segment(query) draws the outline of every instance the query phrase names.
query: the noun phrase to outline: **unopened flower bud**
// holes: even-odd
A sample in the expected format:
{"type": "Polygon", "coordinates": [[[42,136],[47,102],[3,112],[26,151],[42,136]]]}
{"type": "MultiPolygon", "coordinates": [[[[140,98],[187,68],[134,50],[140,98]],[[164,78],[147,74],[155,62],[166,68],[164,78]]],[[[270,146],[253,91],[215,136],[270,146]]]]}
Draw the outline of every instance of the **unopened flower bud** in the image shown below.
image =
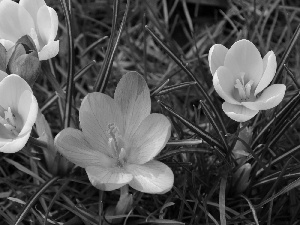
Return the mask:
{"type": "Polygon", "coordinates": [[[250,176],[251,168],[252,170],[251,164],[247,163],[245,164],[239,168],[238,169],[233,175],[233,183],[235,187],[237,193],[241,193],[245,191],[248,186],[250,182],[249,178],[250,176]]]}
{"type": "Polygon", "coordinates": [[[25,49],[21,44],[18,44],[16,48],[14,53],[13,53],[9,62],[9,67],[10,73],[16,74],[18,75],[28,82],[29,85],[32,86],[37,78],[40,72],[40,64],[38,56],[38,53],[35,51],[30,52],[32,53],[26,54],[25,49]]]}
{"type": "Polygon", "coordinates": [[[37,49],[33,40],[29,35],[25,35],[23,36],[17,40],[16,44],[21,44],[25,47],[26,51],[37,51],[37,49]]]}
{"type": "Polygon", "coordinates": [[[23,45],[21,44],[17,44],[11,49],[8,63],[9,68],[11,65],[16,59],[22,55],[26,54],[26,51],[23,45]]]}

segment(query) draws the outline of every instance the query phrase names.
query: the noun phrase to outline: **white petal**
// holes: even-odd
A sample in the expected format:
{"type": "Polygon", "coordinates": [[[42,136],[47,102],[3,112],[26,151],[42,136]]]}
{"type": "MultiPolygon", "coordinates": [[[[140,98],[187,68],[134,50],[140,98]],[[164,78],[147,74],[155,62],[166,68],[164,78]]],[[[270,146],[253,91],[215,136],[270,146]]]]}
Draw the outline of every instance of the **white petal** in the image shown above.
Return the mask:
{"type": "Polygon", "coordinates": [[[55,41],[50,42],[42,48],[38,54],[39,58],[40,61],[49,59],[54,57],[58,54],[59,50],[59,40],[55,41]]]}
{"type": "Polygon", "coordinates": [[[263,72],[263,63],[262,58],[258,50],[253,43],[247,40],[243,39],[234,43],[228,51],[225,58],[224,66],[228,68],[233,74],[231,74],[237,78],[241,78],[240,77],[241,72],[245,72],[245,83],[248,83],[249,79],[254,81],[255,88],[262,76],[263,72]]]}
{"type": "Polygon", "coordinates": [[[240,102],[235,99],[234,96],[234,92],[236,92],[237,91],[235,87],[236,80],[231,71],[227,68],[223,66],[220,66],[216,71],[213,77],[213,84],[216,91],[219,95],[222,98],[228,103],[240,105],[240,102]]]}
{"type": "Polygon", "coordinates": [[[128,158],[128,163],[143,164],[153,159],[165,146],[170,137],[171,131],[171,124],[168,119],[164,115],[160,114],[150,114],[140,125],[136,131],[128,141],[129,148],[130,150],[128,158]]]}
{"type": "Polygon", "coordinates": [[[210,48],[208,58],[210,70],[212,75],[214,75],[215,71],[221,66],[224,66],[225,57],[228,51],[228,49],[224,46],[220,44],[215,44],[210,48]]]}
{"type": "Polygon", "coordinates": [[[265,110],[270,109],[276,106],[281,102],[283,98],[285,93],[286,87],[284,84],[274,84],[270,86],[263,91],[260,97],[253,102],[242,102],[243,105],[248,108],[254,110],[265,110]]]}
{"type": "Polygon", "coordinates": [[[28,132],[29,129],[30,131],[35,122],[37,117],[38,109],[38,104],[36,99],[31,90],[25,90],[22,94],[19,99],[18,108],[18,114],[20,115],[24,122],[23,127],[19,134],[20,135],[21,135],[28,132]]]}
{"type": "Polygon", "coordinates": [[[276,61],[276,57],[273,51],[269,51],[265,56],[263,59],[264,71],[264,72],[255,90],[254,96],[255,94],[255,96],[263,90],[270,84],[274,77],[276,72],[277,63],[276,61]]]}
{"type": "Polygon", "coordinates": [[[70,161],[75,164],[81,167],[85,168],[89,166],[94,166],[109,167],[113,165],[117,162],[110,157],[102,153],[98,149],[94,149],[88,142],[81,131],[71,128],[66,128],[59,133],[55,138],[55,145],[60,153],[70,161]]]}
{"type": "Polygon", "coordinates": [[[7,52],[11,47],[12,47],[16,44],[15,43],[9,40],[1,39],[0,38],[0,42],[5,48],[7,52]]]}
{"type": "Polygon", "coordinates": [[[92,184],[92,185],[101,190],[106,191],[111,191],[119,188],[123,186],[131,181],[133,177],[132,174],[129,173],[122,169],[117,167],[109,168],[104,168],[97,166],[91,166],[86,168],[86,171],[89,179],[92,184]]]}
{"type": "Polygon", "coordinates": [[[0,70],[0,82],[7,76],[9,75],[5,72],[0,70]]]}
{"type": "Polygon", "coordinates": [[[6,110],[9,106],[13,112],[17,112],[18,116],[22,119],[22,129],[19,134],[21,136],[27,133],[31,129],[35,122],[37,116],[38,108],[38,104],[36,99],[32,92],[30,87],[24,79],[17,75],[12,74],[5,77],[0,83],[0,96],[7,96],[4,98],[0,98],[0,105],[6,110]]]}
{"type": "Polygon", "coordinates": [[[27,133],[12,140],[6,140],[7,141],[5,144],[4,140],[1,140],[1,143],[0,152],[7,153],[14,153],[20,150],[24,147],[28,140],[30,135],[31,130],[27,132],[27,133]]]}
{"type": "Polygon", "coordinates": [[[115,154],[108,146],[108,141],[110,137],[108,132],[109,130],[108,124],[115,124],[118,128],[121,135],[125,132],[124,131],[121,111],[119,105],[110,97],[101,93],[95,92],[88,94],[83,100],[79,112],[79,116],[80,124],[82,128],[84,134],[89,142],[93,147],[93,148],[98,149],[104,153],[110,156],[114,156],[115,154]]]}
{"type": "Polygon", "coordinates": [[[127,164],[125,169],[133,175],[133,180],[128,184],[133,188],[139,191],[152,194],[163,194],[167,192],[172,188],[174,181],[174,175],[171,169],[163,163],[153,160],[143,165],[129,164],[128,166],[127,164]]]}
{"type": "Polygon", "coordinates": [[[47,5],[46,4],[44,0],[20,0],[19,5],[23,6],[29,13],[35,22],[36,22],[37,18],[37,13],[40,7],[45,6],[43,5],[47,5]]]}
{"type": "Polygon", "coordinates": [[[225,102],[222,104],[222,108],[226,115],[232,119],[238,122],[244,122],[249,120],[255,116],[259,111],[257,110],[253,110],[249,109],[242,105],[235,105],[225,102]]]}
{"type": "Polygon", "coordinates": [[[46,6],[42,6],[38,11],[37,18],[37,25],[40,37],[43,43],[42,42],[40,46],[42,46],[46,45],[50,42],[53,42],[56,36],[58,27],[58,17],[56,11],[52,8],[45,5],[46,6]]]}
{"type": "Polygon", "coordinates": [[[9,40],[15,43],[18,39],[27,34],[30,34],[31,30],[35,28],[34,23],[32,18],[25,8],[21,6],[15,2],[8,0],[3,0],[0,4],[0,37],[3,39],[9,40]]]}
{"type": "Polygon", "coordinates": [[[136,72],[128,72],[122,77],[117,86],[115,91],[114,98],[120,106],[124,119],[125,135],[130,136],[134,133],[140,124],[150,113],[151,105],[150,92],[146,82],[142,76],[136,72]]]}

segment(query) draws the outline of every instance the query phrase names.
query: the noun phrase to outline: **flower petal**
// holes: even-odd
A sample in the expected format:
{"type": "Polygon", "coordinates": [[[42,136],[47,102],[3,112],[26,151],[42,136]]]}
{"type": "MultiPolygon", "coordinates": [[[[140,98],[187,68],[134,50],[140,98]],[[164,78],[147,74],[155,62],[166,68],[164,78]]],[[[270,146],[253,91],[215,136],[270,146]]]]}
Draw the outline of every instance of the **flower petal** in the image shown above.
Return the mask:
{"type": "Polygon", "coordinates": [[[259,98],[254,102],[242,102],[242,106],[243,105],[248,108],[254,110],[265,110],[270,109],[276,106],[281,102],[283,98],[285,93],[286,87],[284,84],[273,84],[264,90],[259,98]]]}
{"type": "Polygon", "coordinates": [[[247,40],[243,39],[234,43],[228,51],[224,62],[224,66],[228,68],[233,74],[236,78],[240,78],[241,72],[245,72],[245,83],[248,83],[249,79],[254,81],[254,86],[256,87],[261,78],[263,71],[263,63],[262,58],[258,50],[255,45],[251,42],[247,40]]]}
{"type": "Polygon", "coordinates": [[[139,191],[152,194],[163,194],[167,192],[172,188],[174,181],[174,175],[171,169],[165,164],[155,160],[152,160],[147,163],[142,165],[130,164],[126,165],[125,169],[133,175],[133,179],[129,184],[131,187],[139,191]]]}
{"type": "Polygon", "coordinates": [[[54,57],[58,54],[59,50],[59,40],[55,41],[50,42],[42,48],[38,54],[40,62],[42,60],[46,60],[54,57]]]}
{"type": "Polygon", "coordinates": [[[124,131],[126,136],[131,136],[136,130],[142,121],[150,114],[151,106],[150,92],[146,82],[142,76],[136,72],[128,72],[122,77],[117,86],[115,91],[114,98],[121,108],[122,113],[124,118],[124,126],[125,130],[124,131]]]}
{"type": "Polygon", "coordinates": [[[9,75],[5,72],[0,70],[0,82],[7,76],[9,75]]]}
{"type": "Polygon", "coordinates": [[[38,104],[36,99],[32,92],[30,87],[24,79],[17,75],[12,74],[5,77],[0,83],[0,96],[7,96],[4,98],[0,98],[0,105],[6,109],[10,107],[13,112],[17,112],[18,116],[22,119],[22,128],[19,134],[21,136],[31,130],[31,129],[35,122],[37,116],[38,108],[38,104]]]}
{"type": "Polygon", "coordinates": [[[15,43],[9,40],[1,39],[0,38],[0,42],[5,48],[7,52],[11,47],[12,47],[16,44],[15,43]]]}
{"type": "Polygon", "coordinates": [[[110,168],[104,168],[97,166],[90,166],[86,168],[86,171],[89,179],[92,184],[92,185],[101,190],[106,191],[111,191],[119,188],[130,182],[133,178],[133,175],[120,168],[116,167],[110,168]]]}
{"type": "Polygon", "coordinates": [[[15,42],[21,37],[27,34],[30,34],[32,29],[34,29],[34,23],[32,18],[25,8],[21,6],[15,2],[8,0],[3,0],[0,4],[0,37],[3,39],[9,40],[13,42],[15,42]]]}
{"type": "Polygon", "coordinates": [[[33,19],[36,24],[37,18],[37,13],[40,7],[45,6],[43,5],[47,5],[46,4],[44,0],[20,0],[19,5],[23,6],[29,13],[33,19]]]}
{"type": "Polygon", "coordinates": [[[14,153],[20,150],[24,147],[28,140],[30,135],[30,131],[25,134],[21,136],[19,136],[15,139],[1,140],[1,144],[2,146],[0,148],[0,152],[7,153],[14,153]]]}
{"type": "Polygon", "coordinates": [[[123,124],[121,111],[119,105],[110,97],[101,93],[95,92],[87,95],[83,100],[81,106],[79,110],[79,118],[81,127],[84,134],[89,143],[93,146],[94,149],[98,149],[104,153],[112,157],[114,156],[114,152],[108,147],[108,141],[110,137],[108,133],[109,128],[108,125],[113,124],[118,127],[119,131],[123,134],[123,124]]]}
{"type": "Polygon", "coordinates": [[[220,44],[215,44],[210,48],[208,58],[210,70],[212,75],[214,75],[215,71],[221,66],[224,66],[225,57],[228,51],[228,49],[224,46],[220,44]]]}
{"type": "Polygon", "coordinates": [[[235,105],[225,102],[222,104],[222,108],[226,115],[232,119],[238,122],[244,122],[249,120],[255,116],[259,111],[257,110],[253,110],[249,109],[242,105],[235,105]]]}
{"type": "Polygon", "coordinates": [[[53,42],[57,34],[58,24],[58,17],[56,11],[52,8],[45,5],[40,8],[39,9],[37,15],[37,25],[39,33],[42,43],[39,45],[42,46],[46,45],[50,42],[53,42]]]}
{"type": "Polygon", "coordinates": [[[66,128],[59,133],[55,138],[55,145],[60,153],[66,158],[70,161],[78,166],[85,168],[91,166],[110,167],[116,163],[115,160],[108,156],[93,148],[88,142],[81,131],[71,128],[66,128]]]}
{"type": "Polygon", "coordinates": [[[168,119],[164,115],[160,114],[154,114],[149,115],[140,125],[137,129],[135,133],[128,139],[129,147],[130,151],[128,157],[128,162],[136,164],[143,164],[153,159],[165,146],[167,142],[170,137],[171,131],[171,124],[168,119]]]}
{"type": "Polygon", "coordinates": [[[255,96],[263,90],[270,84],[274,77],[276,72],[277,63],[276,61],[276,57],[273,51],[269,51],[265,56],[263,59],[263,64],[264,72],[255,90],[254,96],[255,94],[255,96]]]}
{"type": "Polygon", "coordinates": [[[216,91],[219,95],[222,98],[228,103],[240,105],[240,102],[235,99],[234,96],[234,92],[236,91],[234,85],[235,87],[236,80],[234,76],[232,76],[232,72],[227,68],[223,66],[220,66],[216,71],[213,77],[213,84],[216,91]]]}
{"type": "Polygon", "coordinates": [[[32,129],[32,127],[34,124],[36,120],[38,111],[38,104],[36,99],[31,90],[24,90],[24,91],[20,97],[19,99],[18,106],[18,113],[22,119],[24,123],[22,129],[19,134],[20,135],[22,135],[32,129]]]}

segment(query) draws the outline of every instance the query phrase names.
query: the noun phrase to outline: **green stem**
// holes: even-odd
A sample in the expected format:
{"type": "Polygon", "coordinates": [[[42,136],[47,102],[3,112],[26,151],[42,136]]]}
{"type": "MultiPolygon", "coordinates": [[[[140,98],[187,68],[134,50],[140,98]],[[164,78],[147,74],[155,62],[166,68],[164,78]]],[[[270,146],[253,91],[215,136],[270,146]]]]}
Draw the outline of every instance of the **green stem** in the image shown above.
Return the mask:
{"type": "Polygon", "coordinates": [[[102,221],[103,209],[103,196],[104,192],[100,190],[99,191],[99,219],[98,224],[101,225],[102,225],[102,221]]]}
{"type": "Polygon", "coordinates": [[[125,186],[124,184],[124,186],[120,188],[120,200],[126,196],[127,196],[129,192],[129,187],[127,183],[125,186]]]}

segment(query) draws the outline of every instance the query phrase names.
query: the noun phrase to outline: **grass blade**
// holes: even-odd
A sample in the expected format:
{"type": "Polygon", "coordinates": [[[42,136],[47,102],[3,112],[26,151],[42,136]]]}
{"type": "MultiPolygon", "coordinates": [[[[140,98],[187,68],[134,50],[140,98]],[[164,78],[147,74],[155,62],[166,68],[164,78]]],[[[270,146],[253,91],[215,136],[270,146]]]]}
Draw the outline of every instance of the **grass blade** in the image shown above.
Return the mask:
{"type": "MultiPolygon", "coordinates": [[[[211,146],[224,151],[224,148],[222,144],[218,140],[213,137],[208,133],[201,128],[188,121],[184,118],[175,112],[174,111],[174,110],[160,101],[158,101],[159,104],[176,118],[178,119],[186,126],[204,140],[211,145],[211,146]]],[[[224,153],[220,153],[223,155],[224,157],[224,153]]]]}
{"type": "MultiPolygon", "coordinates": [[[[126,22],[130,4],[130,0],[127,0],[126,9],[120,26],[116,40],[114,45],[110,42],[111,46],[109,44],[108,54],[105,55],[104,63],[103,64],[100,71],[96,82],[94,87],[94,91],[104,93],[106,87],[109,79],[110,72],[114,57],[114,55],[118,46],[123,29],[126,22]]],[[[116,21],[118,13],[118,9],[119,9],[118,5],[119,0],[116,0],[114,5],[114,9],[116,7],[114,11],[114,17],[113,22],[116,23],[116,21]]],[[[113,25],[112,31],[113,29],[112,35],[110,40],[113,40],[114,32],[115,27],[113,25]]]]}
{"type": "Polygon", "coordinates": [[[26,215],[33,206],[35,203],[39,198],[52,184],[56,182],[59,177],[54,177],[48,181],[42,186],[41,187],[38,191],[38,192],[34,194],[25,206],[21,211],[14,225],[16,225],[20,224],[26,215]]]}
{"type": "MultiPolygon", "coordinates": [[[[145,27],[148,32],[152,37],[166,52],[178,65],[190,78],[196,82],[199,89],[201,93],[204,97],[213,111],[216,117],[222,128],[222,131],[225,135],[227,132],[225,126],[221,117],[214,105],[211,99],[198,79],[188,68],[173,52],[170,48],[166,46],[158,36],[146,25],[146,27],[145,27]]],[[[211,117],[213,117],[212,114],[211,117]]]]}
{"type": "Polygon", "coordinates": [[[292,49],[296,43],[300,34],[300,24],[299,24],[291,40],[290,41],[288,46],[283,54],[283,55],[279,63],[276,74],[275,75],[271,84],[273,84],[279,82],[279,76],[281,73],[283,69],[287,59],[289,56],[292,49]]]}
{"type": "Polygon", "coordinates": [[[226,208],[225,201],[225,195],[227,179],[227,173],[224,178],[223,176],[221,179],[220,185],[219,198],[219,205],[220,219],[221,225],[225,225],[227,224],[226,219],[225,206],[226,208]]]}
{"type": "Polygon", "coordinates": [[[66,1],[67,0],[60,0],[66,21],[68,37],[69,51],[69,55],[68,65],[69,63],[68,72],[67,85],[66,94],[66,98],[64,116],[64,128],[69,127],[71,119],[72,102],[73,96],[74,82],[73,84],[74,74],[74,47],[73,34],[71,20],[72,13],[71,10],[72,9],[71,2],[70,0],[68,2],[68,7],[66,1]]]}
{"type": "Polygon", "coordinates": [[[157,96],[167,94],[169,93],[183,88],[192,86],[196,84],[196,82],[194,81],[190,82],[186,82],[170,86],[167,87],[159,91],[156,95],[157,96]]]}
{"type": "MultiPolygon", "coordinates": [[[[96,64],[96,61],[93,60],[87,65],[75,74],[74,81],[75,84],[90,68],[96,64]]],[[[46,100],[44,105],[41,108],[41,112],[43,113],[56,99],[60,96],[56,94],[54,94],[46,100]]],[[[68,84],[64,84],[61,89],[64,91],[66,90],[66,85],[68,84]]],[[[56,81],[55,78],[54,80],[56,81]]]]}
{"type": "Polygon", "coordinates": [[[274,132],[275,135],[272,138],[268,144],[269,148],[270,147],[277,142],[280,138],[291,125],[300,117],[300,110],[297,111],[293,114],[295,115],[293,115],[284,122],[286,123],[283,123],[283,126],[279,128],[279,129],[274,132]]]}
{"type": "Polygon", "coordinates": [[[263,128],[260,132],[255,138],[252,143],[251,148],[252,148],[257,145],[258,142],[267,131],[274,125],[274,121],[277,120],[280,122],[285,120],[286,117],[289,116],[291,111],[298,105],[300,98],[300,92],[298,92],[298,93],[294,95],[286,105],[273,117],[273,119],[268,122],[263,128]]]}
{"type": "Polygon", "coordinates": [[[228,144],[226,139],[218,125],[219,124],[216,124],[214,120],[209,113],[209,109],[208,108],[204,102],[200,100],[200,104],[202,108],[204,113],[210,122],[221,139],[227,151],[229,150],[228,144]]]}

